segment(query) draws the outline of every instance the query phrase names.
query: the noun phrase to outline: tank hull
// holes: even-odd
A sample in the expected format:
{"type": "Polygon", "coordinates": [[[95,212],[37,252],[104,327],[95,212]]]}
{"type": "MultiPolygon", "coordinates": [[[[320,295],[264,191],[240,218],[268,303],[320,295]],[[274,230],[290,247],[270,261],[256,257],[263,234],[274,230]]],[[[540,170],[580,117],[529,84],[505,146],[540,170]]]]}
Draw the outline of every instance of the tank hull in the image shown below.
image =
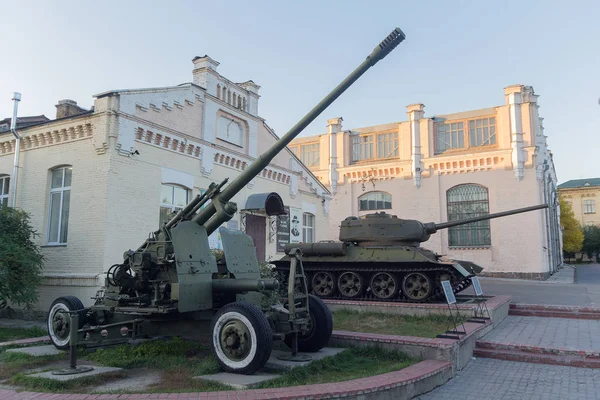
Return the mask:
{"type": "MultiPolygon", "coordinates": [[[[352,244],[334,243],[322,243],[323,250],[320,255],[320,244],[298,245],[300,247],[309,246],[302,260],[309,291],[320,298],[369,301],[406,302],[420,303],[445,302],[441,281],[449,280],[456,295],[471,285],[471,278],[482,271],[481,267],[471,262],[445,259],[422,247],[404,246],[357,246],[352,244]]],[[[284,257],[272,263],[279,274],[279,279],[285,280],[289,266],[289,256],[284,257]]],[[[284,288],[288,282],[282,282],[284,288]]]]}

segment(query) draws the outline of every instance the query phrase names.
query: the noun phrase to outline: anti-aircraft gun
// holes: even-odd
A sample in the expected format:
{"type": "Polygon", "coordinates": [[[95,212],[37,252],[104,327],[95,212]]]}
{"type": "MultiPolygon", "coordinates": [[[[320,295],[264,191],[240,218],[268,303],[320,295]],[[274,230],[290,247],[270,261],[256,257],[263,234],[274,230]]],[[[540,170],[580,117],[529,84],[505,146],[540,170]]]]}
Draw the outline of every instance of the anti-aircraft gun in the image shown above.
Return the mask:
{"type": "Polygon", "coordinates": [[[419,245],[429,240],[431,235],[443,229],[546,208],[547,204],[533,206],[442,223],[423,223],[417,220],[400,219],[396,216],[383,212],[371,213],[360,218],[352,216],[341,221],[339,237],[340,242],[297,243],[289,244],[284,247],[285,256],[273,262],[283,284],[287,283],[290,258],[288,252],[292,249],[303,251],[303,267],[310,292],[321,298],[375,301],[430,302],[443,300],[444,295],[441,282],[445,280],[450,281],[454,293],[459,293],[471,285],[471,278],[484,269],[471,261],[451,260],[419,245]]]}
{"type": "MultiPolygon", "coordinates": [[[[85,308],[78,298],[71,296],[58,297],[49,308],[47,324],[52,343],[61,350],[70,346],[70,313],[78,316],[77,341],[80,345],[97,346],[126,342],[132,339],[164,335],[173,336],[186,329],[208,334],[214,355],[222,368],[230,372],[250,374],[264,366],[270,356],[273,340],[283,340],[292,350],[291,358],[298,357],[297,351],[315,353],[327,344],[332,332],[332,317],[327,307],[317,296],[309,295],[305,283],[298,292],[290,285],[282,302],[267,308],[261,308],[261,296],[279,289],[279,281],[272,279],[261,279],[255,248],[251,236],[220,226],[234,216],[238,206],[230,200],[254,178],[308,125],[363,74],[392,51],[406,36],[397,27],[382,41],[362,63],[288,132],[229,184],[227,179],[218,184],[212,183],[206,193],[196,197],[135,250],[125,251],[123,262],[111,266],[106,273],[105,289],[99,291],[93,306],[85,308]],[[218,263],[209,246],[208,236],[218,229],[223,243],[224,256],[218,263]]],[[[303,280],[301,252],[289,249],[290,263],[287,267],[291,277],[303,280]]],[[[283,202],[277,194],[273,212],[283,212],[283,202]]]]}

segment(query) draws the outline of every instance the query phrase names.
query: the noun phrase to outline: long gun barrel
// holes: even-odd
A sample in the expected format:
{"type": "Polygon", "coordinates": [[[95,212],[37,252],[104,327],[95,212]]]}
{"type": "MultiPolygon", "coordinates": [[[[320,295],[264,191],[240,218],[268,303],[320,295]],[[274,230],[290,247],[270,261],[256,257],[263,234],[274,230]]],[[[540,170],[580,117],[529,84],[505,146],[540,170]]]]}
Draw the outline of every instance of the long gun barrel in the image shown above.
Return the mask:
{"type": "Polygon", "coordinates": [[[386,56],[405,39],[405,34],[397,27],[376,47],[368,57],[319,103],[311,110],[305,116],[268,150],[257,158],[245,171],[224,188],[222,192],[213,197],[210,203],[193,217],[192,221],[205,226],[209,235],[223,223],[231,218],[237,209],[236,205],[229,202],[235,195],[267,166],[275,156],[287,146],[297,135],[317,117],[335,100],[362,75],[370,68],[386,56]]]}
{"type": "Polygon", "coordinates": [[[438,230],[480,221],[521,213],[547,208],[549,207],[548,204],[544,204],[517,209],[485,215],[477,217],[470,218],[457,221],[451,221],[443,223],[434,224],[426,226],[427,233],[432,234],[438,231],[438,230]]]}

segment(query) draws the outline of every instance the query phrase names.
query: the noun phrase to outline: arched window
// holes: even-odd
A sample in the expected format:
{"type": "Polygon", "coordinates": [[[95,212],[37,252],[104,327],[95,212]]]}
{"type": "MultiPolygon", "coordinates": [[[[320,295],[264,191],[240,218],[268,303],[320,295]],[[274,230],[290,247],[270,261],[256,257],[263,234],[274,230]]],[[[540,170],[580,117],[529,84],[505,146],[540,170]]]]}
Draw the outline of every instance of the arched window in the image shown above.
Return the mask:
{"type": "Polygon", "coordinates": [[[385,192],[377,191],[366,193],[359,197],[359,211],[370,210],[392,209],[392,199],[391,195],[385,192]]]}
{"type": "Polygon", "coordinates": [[[7,175],[0,175],[0,207],[6,207],[8,204],[9,193],[10,181],[10,177],[7,175]]]}
{"type": "MultiPolygon", "coordinates": [[[[474,184],[464,184],[452,188],[447,191],[447,207],[448,221],[470,218],[489,214],[489,202],[488,189],[482,186],[474,184]]],[[[489,220],[485,220],[455,227],[449,228],[449,246],[486,246],[491,245],[490,225],[489,220]]]]}
{"type": "Polygon", "coordinates": [[[315,216],[310,213],[303,213],[303,227],[302,225],[303,233],[303,243],[313,243],[315,237],[314,233],[315,227],[315,216]]]}
{"type": "Polygon", "coordinates": [[[66,244],[68,235],[68,225],[70,205],[70,199],[72,175],[72,166],[62,166],[51,170],[51,179],[49,205],[49,212],[47,238],[47,244],[66,244]]]}
{"type": "Polygon", "coordinates": [[[167,222],[174,216],[173,213],[176,213],[187,205],[189,197],[189,190],[183,186],[172,184],[162,184],[161,189],[159,220],[159,227],[163,226],[163,224],[167,222]]]}

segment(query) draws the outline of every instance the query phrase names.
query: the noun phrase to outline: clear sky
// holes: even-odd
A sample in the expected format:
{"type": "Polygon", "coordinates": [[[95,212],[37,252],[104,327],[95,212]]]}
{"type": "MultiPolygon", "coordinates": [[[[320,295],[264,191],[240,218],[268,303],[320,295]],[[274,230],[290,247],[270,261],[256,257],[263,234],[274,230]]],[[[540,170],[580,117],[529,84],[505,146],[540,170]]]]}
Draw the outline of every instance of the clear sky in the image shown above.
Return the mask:
{"type": "Polygon", "coordinates": [[[324,133],[328,118],[343,116],[345,129],[406,120],[406,104],[422,102],[427,116],[495,106],[504,104],[503,87],[514,84],[532,85],[538,97],[549,146],[553,152],[559,181],[588,177],[600,177],[600,22],[600,1],[595,0],[409,1],[262,1],[103,1],[72,2],[46,1],[2,1],[0,84],[0,118],[12,116],[12,92],[22,92],[19,116],[44,114],[52,119],[59,99],[71,98],[87,109],[93,104],[93,95],[108,90],[174,85],[192,81],[192,57],[206,54],[221,63],[218,71],[233,82],[252,80],[260,85],[259,113],[281,137],[369,54],[373,47],[397,26],[408,36],[393,53],[370,70],[308,127],[300,136],[324,133]]]}

